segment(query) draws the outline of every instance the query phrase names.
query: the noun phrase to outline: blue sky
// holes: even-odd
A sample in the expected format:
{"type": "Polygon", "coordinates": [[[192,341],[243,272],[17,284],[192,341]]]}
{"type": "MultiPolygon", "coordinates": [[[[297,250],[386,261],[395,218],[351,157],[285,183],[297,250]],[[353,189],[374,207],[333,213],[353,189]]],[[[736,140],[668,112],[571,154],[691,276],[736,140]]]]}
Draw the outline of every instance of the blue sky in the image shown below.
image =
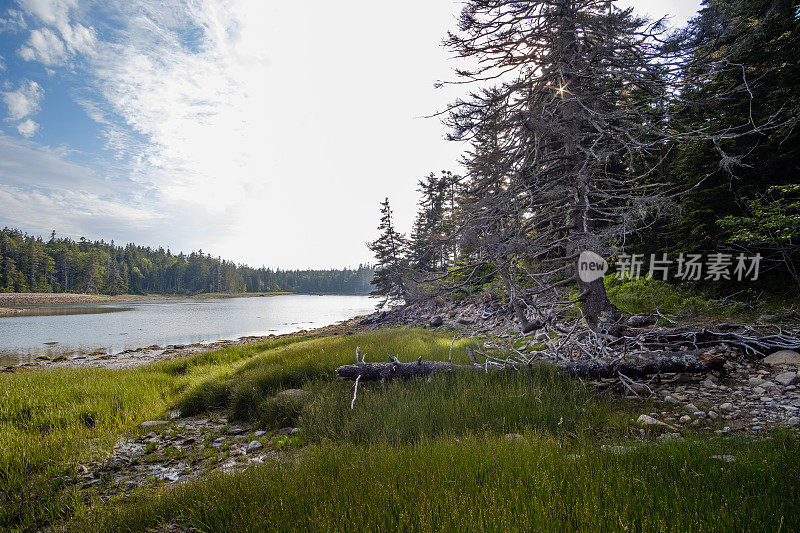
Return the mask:
{"type": "MultiPolygon", "coordinates": [[[[408,0],[401,5],[373,0],[286,2],[267,0],[0,0],[0,223],[44,236],[54,229],[61,235],[137,243],[187,251],[199,249],[247,264],[289,268],[353,266],[371,259],[363,243],[375,237],[379,200],[390,197],[402,228],[408,229],[415,212],[415,183],[429,172],[456,168],[461,146],[444,141],[445,130],[438,120],[421,118],[445,107],[463,88],[433,89],[435,81],[452,78],[453,65],[440,43],[447,30],[452,28],[461,3],[454,0],[408,0]]],[[[700,7],[697,1],[636,2],[635,8],[650,16],[674,15],[674,24],[681,24],[700,7]]]]}

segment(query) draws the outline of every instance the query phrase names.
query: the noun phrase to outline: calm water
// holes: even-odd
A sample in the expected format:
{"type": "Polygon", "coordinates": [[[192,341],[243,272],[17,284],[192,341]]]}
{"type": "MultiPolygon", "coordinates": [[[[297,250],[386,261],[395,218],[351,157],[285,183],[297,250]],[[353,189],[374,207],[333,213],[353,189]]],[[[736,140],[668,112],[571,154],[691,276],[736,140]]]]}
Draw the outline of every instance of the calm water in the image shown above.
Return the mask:
{"type": "Polygon", "coordinates": [[[243,336],[287,333],[329,325],[359,315],[371,313],[375,309],[376,299],[365,296],[338,296],[287,295],[279,296],[193,300],[156,300],[75,306],[110,311],[63,315],[0,317],[0,365],[7,365],[28,361],[39,355],[51,356],[79,352],[85,353],[102,350],[112,353],[151,345],[186,344],[238,338],[243,336]]]}

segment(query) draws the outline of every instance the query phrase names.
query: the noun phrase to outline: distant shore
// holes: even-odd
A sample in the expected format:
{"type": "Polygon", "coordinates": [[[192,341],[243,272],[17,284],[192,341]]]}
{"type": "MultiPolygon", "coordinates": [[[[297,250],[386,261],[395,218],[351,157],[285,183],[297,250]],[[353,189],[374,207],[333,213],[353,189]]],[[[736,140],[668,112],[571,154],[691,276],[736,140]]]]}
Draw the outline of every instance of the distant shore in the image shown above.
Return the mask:
{"type": "Polygon", "coordinates": [[[116,302],[132,302],[146,300],[185,299],[198,299],[248,297],[260,297],[293,294],[289,292],[261,292],[259,293],[203,293],[192,295],[166,295],[160,294],[138,295],[127,294],[113,295],[105,295],[70,293],[0,293],[0,317],[24,314],[26,306],[68,305],[77,304],[98,304],[116,302]]]}

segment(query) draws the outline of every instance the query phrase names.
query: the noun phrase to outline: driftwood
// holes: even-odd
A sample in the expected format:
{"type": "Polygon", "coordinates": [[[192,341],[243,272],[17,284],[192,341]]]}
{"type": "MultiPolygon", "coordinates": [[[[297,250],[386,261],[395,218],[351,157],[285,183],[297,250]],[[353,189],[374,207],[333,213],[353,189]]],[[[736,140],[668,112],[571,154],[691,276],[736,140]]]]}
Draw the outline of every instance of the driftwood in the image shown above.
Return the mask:
{"type": "MultiPolygon", "coordinates": [[[[632,378],[663,373],[683,372],[688,373],[705,372],[721,368],[726,360],[720,357],[681,352],[660,355],[635,361],[611,361],[591,360],[562,362],[557,365],[561,373],[577,377],[593,379],[624,376],[632,378]]],[[[336,371],[338,376],[345,379],[363,381],[383,381],[395,379],[408,379],[416,377],[428,377],[434,374],[457,372],[519,372],[532,368],[532,364],[520,365],[509,361],[505,362],[487,359],[483,365],[476,362],[473,352],[468,349],[472,361],[472,365],[462,365],[441,361],[423,361],[420,357],[416,362],[404,363],[392,355],[388,363],[366,363],[358,356],[356,364],[340,366],[336,371]]]]}

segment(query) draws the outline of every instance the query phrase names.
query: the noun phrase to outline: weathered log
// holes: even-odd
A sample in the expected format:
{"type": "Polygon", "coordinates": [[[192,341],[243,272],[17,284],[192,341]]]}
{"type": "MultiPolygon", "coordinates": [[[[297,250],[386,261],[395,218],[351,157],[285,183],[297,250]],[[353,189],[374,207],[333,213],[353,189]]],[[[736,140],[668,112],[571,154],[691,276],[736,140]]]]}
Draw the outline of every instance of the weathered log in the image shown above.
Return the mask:
{"type": "MultiPolygon", "coordinates": [[[[560,362],[557,367],[561,373],[571,376],[592,379],[616,377],[622,374],[630,378],[640,377],[662,373],[700,373],[721,368],[725,361],[722,357],[698,355],[683,352],[660,355],[635,361],[605,361],[595,360],[560,362]]],[[[461,365],[440,361],[422,361],[421,358],[411,363],[402,363],[395,357],[390,363],[371,363],[357,362],[356,364],[339,366],[336,371],[338,376],[345,379],[354,380],[360,376],[360,381],[382,381],[394,379],[407,379],[417,377],[425,377],[435,374],[455,372],[493,372],[524,371],[532,365],[502,364],[481,365],[476,363],[469,365],[461,365]]]]}

